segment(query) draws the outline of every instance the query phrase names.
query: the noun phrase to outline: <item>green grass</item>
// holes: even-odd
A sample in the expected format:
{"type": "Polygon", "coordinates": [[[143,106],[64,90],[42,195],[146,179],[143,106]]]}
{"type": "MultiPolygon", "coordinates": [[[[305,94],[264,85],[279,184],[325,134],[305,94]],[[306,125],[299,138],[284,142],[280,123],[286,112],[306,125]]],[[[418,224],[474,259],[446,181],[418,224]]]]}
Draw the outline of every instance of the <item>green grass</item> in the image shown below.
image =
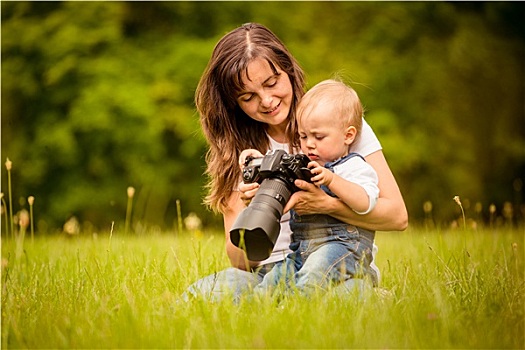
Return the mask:
{"type": "Polygon", "coordinates": [[[229,265],[224,252],[224,238],[217,233],[199,239],[191,235],[155,234],[148,236],[124,236],[117,231],[109,239],[109,233],[68,239],[64,237],[35,237],[34,243],[26,240],[23,252],[18,254],[13,240],[2,241],[2,348],[324,348],[509,348],[524,349],[524,231],[507,229],[475,231],[428,231],[414,228],[402,233],[379,233],[376,241],[380,248],[376,261],[382,272],[382,293],[372,292],[360,298],[327,294],[310,298],[288,297],[280,302],[270,299],[245,301],[235,304],[228,300],[212,303],[199,299],[186,303],[178,301],[178,296],[195,280],[229,265]]]}

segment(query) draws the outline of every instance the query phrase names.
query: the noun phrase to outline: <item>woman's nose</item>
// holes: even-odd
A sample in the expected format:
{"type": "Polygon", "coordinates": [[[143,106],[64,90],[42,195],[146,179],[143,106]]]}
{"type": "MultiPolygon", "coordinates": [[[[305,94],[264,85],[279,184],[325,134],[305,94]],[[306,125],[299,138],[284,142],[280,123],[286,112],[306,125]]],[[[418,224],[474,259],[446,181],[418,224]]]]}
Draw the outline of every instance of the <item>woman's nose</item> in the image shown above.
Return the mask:
{"type": "Polygon", "coordinates": [[[261,105],[264,107],[271,107],[272,102],[273,98],[272,95],[269,94],[267,95],[262,96],[261,101],[261,105]]]}

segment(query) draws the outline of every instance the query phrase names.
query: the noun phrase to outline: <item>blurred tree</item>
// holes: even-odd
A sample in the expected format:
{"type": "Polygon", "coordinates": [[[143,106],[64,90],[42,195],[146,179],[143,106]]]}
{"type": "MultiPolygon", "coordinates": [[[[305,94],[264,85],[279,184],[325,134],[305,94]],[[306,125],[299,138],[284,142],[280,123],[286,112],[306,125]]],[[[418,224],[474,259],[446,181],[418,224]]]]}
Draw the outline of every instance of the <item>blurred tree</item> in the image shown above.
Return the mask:
{"type": "Polygon", "coordinates": [[[451,200],[454,194],[486,203],[485,208],[492,202],[501,203],[514,197],[512,184],[515,178],[524,178],[525,150],[525,118],[523,108],[524,86],[524,26],[521,20],[525,8],[523,4],[507,3],[382,3],[345,2],[341,3],[315,3],[308,6],[310,10],[296,15],[304,25],[288,34],[287,42],[293,43],[293,51],[310,74],[310,86],[334,73],[341,74],[354,84],[368,110],[367,117],[383,144],[385,153],[405,195],[412,219],[423,218],[422,203],[432,200],[437,216],[449,220],[457,211],[451,200]]]}
{"type": "Polygon", "coordinates": [[[523,22],[524,4],[508,2],[457,3],[435,2],[397,3],[347,2],[188,2],[2,2],[2,156],[13,160],[14,193],[19,197],[35,196],[35,215],[53,226],[60,225],[72,214],[97,226],[108,227],[111,221],[124,222],[127,186],[137,188],[133,222],[171,228],[176,218],[176,199],[181,200],[183,213],[198,212],[206,224],[219,224],[221,219],[202,208],[205,145],[193,103],[193,93],[217,40],[234,27],[249,21],[262,22],[282,38],[307,72],[310,86],[337,73],[353,83],[367,108],[367,119],[378,135],[405,196],[412,219],[423,218],[422,203],[432,200],[436,219],[451,220],[458,211],[451,198],[456,195],[489,204],[513,200],[517,178],[525,181],[524,51],[525,29],[523,22]]]}
{"type": "Polygon", "coordinates": [[[56,224],[73,215],[100,225],[123,218],[126,187],[131,185],[139,189],[139,218],[162,225],[168,224],[175,218],[176,212],[168,213],[166,207],[179,198],[188,211],[197,211],[200,207],[202,179],[193,175],[202,173],[203,140],[200,136],[198,120],[192,107],[193,91],[209,54],[209,48],[203,49],[202,44],[179,38],[174,27],[169,38],[150,40],[144,35],[133,37],[127,19],[136,16],[140,8],[129,8],[127,3],[109,2],[73,3],[2,3],[2,52],[5,58],[2,65],[3,81],[2,125],[4,154],[11,154],[17,170],[17,193],[32,193],[39,199],[41,211],[56,224]]]}

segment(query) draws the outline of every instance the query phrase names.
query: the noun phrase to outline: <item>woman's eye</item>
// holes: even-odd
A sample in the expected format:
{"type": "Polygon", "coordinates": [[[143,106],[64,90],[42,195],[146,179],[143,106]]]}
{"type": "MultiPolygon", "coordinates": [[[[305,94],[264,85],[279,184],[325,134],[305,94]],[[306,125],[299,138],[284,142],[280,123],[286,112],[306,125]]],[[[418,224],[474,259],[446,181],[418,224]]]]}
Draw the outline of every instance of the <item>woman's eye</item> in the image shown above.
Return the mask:
{"type": "Polygon", "coordinates": [[[249,94],[251,95],[242,95],[240,98],[240,100],[244,102],[248,102],[253,98],[253,94],[249,94]]]}
{"type": "Polygon", "coordinates": [[[267,82],[267,86],[269,87],[273,87],[277,84],[278,80],[279,79],[275,78],[267,82]]]}

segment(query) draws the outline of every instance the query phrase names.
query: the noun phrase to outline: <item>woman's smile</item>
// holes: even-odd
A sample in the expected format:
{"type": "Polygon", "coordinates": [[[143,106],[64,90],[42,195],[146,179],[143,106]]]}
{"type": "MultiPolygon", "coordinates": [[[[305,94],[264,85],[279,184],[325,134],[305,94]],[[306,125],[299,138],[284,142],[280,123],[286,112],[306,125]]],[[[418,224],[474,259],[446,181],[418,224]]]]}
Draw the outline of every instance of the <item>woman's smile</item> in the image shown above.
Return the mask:
{"type": "Polygon", "coordinates": [[[265,112],[262,112],[273,116],[274,115],[278,113],[278,110],[281,104],[281,102],[279,102],[276,106],[265,112]]]}
{"type": "Polygon", "coordinates": [[[269,127],[282,125],[288,123],[288,117],[291,107],[293,96],[293,89],[288,75],[275,64],[275,71],[268,61],[258,58],[250,63],[243,78],[244,89],[238,95],[237,100],[240,107],[250,118],[268,124],[269,127]]]}

